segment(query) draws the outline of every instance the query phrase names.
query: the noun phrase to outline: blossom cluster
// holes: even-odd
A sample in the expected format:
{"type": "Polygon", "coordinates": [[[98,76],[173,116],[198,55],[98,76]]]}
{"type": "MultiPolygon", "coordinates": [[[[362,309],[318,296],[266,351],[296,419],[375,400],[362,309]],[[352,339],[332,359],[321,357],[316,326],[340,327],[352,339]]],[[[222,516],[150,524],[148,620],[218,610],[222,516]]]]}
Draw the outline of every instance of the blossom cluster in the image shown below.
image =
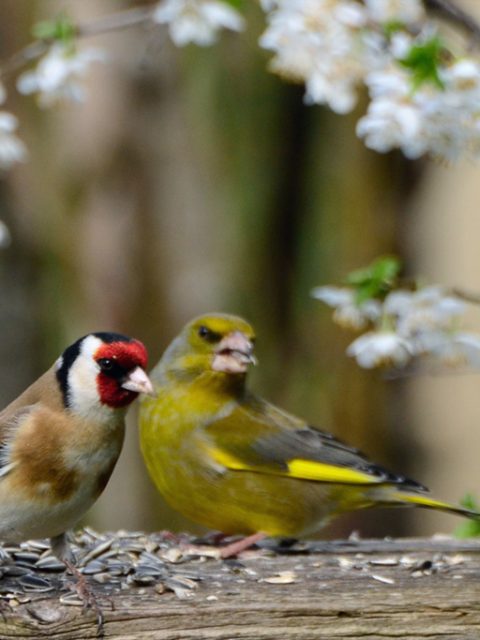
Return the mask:
{"type": "Polygon", "coordinates": [[[357,290],[353,287],[340,287],[326,286],[314,288],[311,295],[334,309],[334,320],[342,327],[364,332],[347,347],[347,354],[355,358],[360,366],[367,369],[384,366],[402,368],[419,358],[431,357],[443,365],[480,368],[480,334],[464,330],[462,325],[468,306],[465,300],[451,293],[444,286],[424,286],[414,291],[400,288],[392,290],[382,299],[369,299],[359,302],[357,290]]]}
{"type": "MultiPolygon", "coordinates": [[[[447,46],[421,0],[259,0],[265,17],[266,27],[259,41],[261,47],[271,52],[270,69],[288,80],[304,83],[306,104],[325,104],[337,113],[348,113],[356,107],[363,86],[368,92],[370,100],[364,115],[359,119],[356,130],[367,146],[379,152],[400,148],[409,159],[428,154],[452,160],[467,152],[472,155],[480,154],[480,58],[455,38],[455,46],[447,46]]],[[[106,59],[98,49],[80,47],[81,32],[65,17],[37,24],[35,33],[41,46],[35,56],[25,56],[25,65],[34,60],[33,67],[20,74],[16,81],[17,90],[23,94],[34,94],[41,107],[49,107],[65,101],[83,101],[85,94],[82,82],[92,63],[106,59]]],[[[175,46],[183,46],[192,43],[202,46],[214,44],[221,30],[240,31],[246,27],[246,20],[237,7],[237,0],[160,0],[145,9],[144,22],[167,30],[175,46]]],[[[17,121],[12,114],[0,112],[0,170],[26,159],[26,148],[16,135],[17,121]]]]}
{"type": "Polygon", "coordinates": [[[428,17],[420,0],[277,0],[264,3],[268,26],[261,38],[260,44],[274,53],[270,68],[284,77],[305,82],[307,103],[325,104],[338,113],[347,113],[355,107],[361,86],[366,85],[370,99],[366,114],[358,121],[357,134],[367,146],[379,152],[400,148],[408,158],[417,158],[427,153],[452,161],[465,152],[476,156],[480,151],[480,59],[464,55],[457,56],[444,45],[435,25],[428,17]]]}

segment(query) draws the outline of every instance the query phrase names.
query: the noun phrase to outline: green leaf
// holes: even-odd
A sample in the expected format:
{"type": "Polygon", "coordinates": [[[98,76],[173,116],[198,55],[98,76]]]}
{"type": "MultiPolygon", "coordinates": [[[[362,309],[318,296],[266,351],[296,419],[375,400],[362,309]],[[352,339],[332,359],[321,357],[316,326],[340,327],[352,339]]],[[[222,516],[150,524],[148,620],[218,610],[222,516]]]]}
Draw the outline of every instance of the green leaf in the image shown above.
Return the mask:
{"type": "Polygon", "coordinates": [[[67,17],[62,15],[53,20],[45,21],[40,22],[34,25],[32,32],[34,37],[41,40],[49,40],[58,41],[67,44],[71,43],[75,37],[76,32],[76,28],[72,21],[67,17]]]}
{"type": "Polygon", "coordinates": [[[388,38],[389,37],[400,31],[405,31],[405,23],[397,20],[394,20],[387,22],[383,25],[383,29],[388,38]]]}
{"type": "MultiPolygon", "coordinates": [[[[454,532],[454,536],[458,538],[467,538],[480,536],[480,520],[467,520],[455,528],[454,532]]],[[[480,510],[478,502],[472,494],[466,494],[460,504],[466,508],[478,511],[480,510]]]]}
{"type": "Polygon", "coordinates": [[[424,84],[429,83],[433,84],[442,90],[445,87],[439,75],[439,68],[444,57],[446,51],[442,44],[441,40],[436,36],[420,44],[412,46],[407,56],[399,61],[401,65],[411,72],[414,91],[424,84]]]}
{"type": "Polygon", "coordinates": [[[233,8],[241,12],[243,11],[245,6],[244,4],[244,0],[222,0],[226,3],[225,4],[229,5],[233,8]]]}
{"type": "Polygon", "coordinates": [[[385,256],[377,259],[367,267],[353,271],[347,277],[346,282],[356,290],[356,303],[360,304],[371,298],[378,298],[382,299],[395,285],[401,268],[401,264],[399,259],[393,256],[385,256]]]}

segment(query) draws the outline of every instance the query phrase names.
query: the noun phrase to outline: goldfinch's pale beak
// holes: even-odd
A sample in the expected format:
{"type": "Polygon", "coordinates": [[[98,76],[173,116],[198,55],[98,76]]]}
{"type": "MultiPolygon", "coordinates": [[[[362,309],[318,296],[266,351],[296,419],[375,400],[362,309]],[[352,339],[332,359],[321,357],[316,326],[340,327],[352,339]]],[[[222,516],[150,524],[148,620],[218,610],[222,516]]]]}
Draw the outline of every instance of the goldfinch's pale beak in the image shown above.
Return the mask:
{"type": "Polygon", "coordinates": [[[138,366],[130,372],[124,381],[121,385],[122,388],[139,393],[143,393],[149,395],[155,395],[153,386],[149,378],[143,369],[138,366]]]}
{"type": "Polygon", "coordinates": [[[214,371],[233,374],[246,372],[249,365],[255,365],[257,361],[253,354],[254,344],[242,331],[236,331],[229,334],[222,339],[217,348],[211,366],[214,371]]]}

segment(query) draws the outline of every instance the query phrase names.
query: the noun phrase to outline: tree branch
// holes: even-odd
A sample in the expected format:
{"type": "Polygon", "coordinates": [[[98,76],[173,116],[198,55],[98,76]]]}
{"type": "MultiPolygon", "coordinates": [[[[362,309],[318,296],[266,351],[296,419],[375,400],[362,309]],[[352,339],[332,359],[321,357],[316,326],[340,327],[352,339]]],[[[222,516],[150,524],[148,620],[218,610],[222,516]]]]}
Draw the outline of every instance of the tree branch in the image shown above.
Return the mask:
{"type": "MultiPolygon", "coordinates": [[[[120,31],[135,26],[147,24],[151,21],[153,10],[152,5],[147,5],[114,13],[100,18],[94,21],[88,23],[77,25],[75,29],[75,34],[77,38],[82,38],[95,36],[114,31],[120,31]]],[[[53,42],[48,39],[34,41],[16,53],[0,65],[0,77],[4,77],[16,71],[32,61],[40,57],[48,48],[53,42]]]]}

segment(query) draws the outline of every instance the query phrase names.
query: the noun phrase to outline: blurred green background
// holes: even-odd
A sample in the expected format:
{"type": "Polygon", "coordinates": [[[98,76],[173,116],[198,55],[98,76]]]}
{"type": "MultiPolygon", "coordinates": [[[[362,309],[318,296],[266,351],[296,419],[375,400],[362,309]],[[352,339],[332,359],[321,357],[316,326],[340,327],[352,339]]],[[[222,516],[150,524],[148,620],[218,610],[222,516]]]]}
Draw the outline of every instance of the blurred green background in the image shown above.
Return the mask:
{"type": "MultiPolygon", "coordinates": [[[[398,253],[407,264],[407,273],[480,291],[478,243],[480,174],[478,167],[464,164],[449,168],[427,161],[408,164],[398,153],[382,156],[367,151],[354,135],[355,123],[365,106],[364,98],[353,116],[339,117],[319,107],[304,107],[301,88],[286,84],[266,71],[268,55],[256,45],[264,24],[256,3],[247,3],[248,30],[239,35],[223,35],[218,46],[175,50],[162,29],[133,29],[87,39],[84,44],[107,49],[109,62],[93,66],[87,81],[88,98],[84,104],[40,110],[33,99],[14,94],[11,77],[7,106],[20,118],[20,134],[30,150],[30,161],[8,173],[0,183],[0,216],[12,231],[12,246],[0,253],[0,355],[0,400],[7,403],[49,365],[68,344],[91,330],[114,330],[137,336],[150,348],[152,366],[185,322],[198,313],[219,310],[237,313],[247,317],[257,329],[259,363],[250,380],[256,391],[359,447],[379,461],[430,485],[436,496],[456,502],[468,491],[479,493],[478,458],[480,413],[477,375],[443,376],[387,380],[378,372],[365,372],[344,355],[352,336],[331,323],[330,310],[308,296],[312,286],[340,281],[347,272],[385,253],[398,253]]],[[[152,487],[141,462],[133,410],[124,451],[107,490],[85,521],[101,529],[198,529],[168,509],[152,487]]],[[[77,21],[86,22],[134,3],[105,0],[2,0],[0,7],[0,54],[3,60],[29,42],[32,24],[63,11],[77,21]]],[[[355,528],[363,535],[450,532],[458,522],[453,517],[425,512],[373,511],[342,519],[327,535],[346,535],[355,528]]]]}

